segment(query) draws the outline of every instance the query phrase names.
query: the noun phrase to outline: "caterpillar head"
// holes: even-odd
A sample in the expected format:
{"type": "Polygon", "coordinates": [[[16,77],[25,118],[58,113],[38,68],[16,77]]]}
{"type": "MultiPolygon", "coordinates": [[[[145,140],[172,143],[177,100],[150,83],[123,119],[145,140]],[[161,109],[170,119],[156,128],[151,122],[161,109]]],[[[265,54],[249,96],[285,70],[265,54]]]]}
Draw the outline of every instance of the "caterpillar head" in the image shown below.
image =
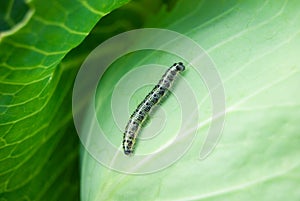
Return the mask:
{"type": "Polygon", "coordinates": [[[179,62],[174,64],[176,66],[176,70],[179,71],[184,71],[185,69],[185,67],[182,62],[179,62]]]}

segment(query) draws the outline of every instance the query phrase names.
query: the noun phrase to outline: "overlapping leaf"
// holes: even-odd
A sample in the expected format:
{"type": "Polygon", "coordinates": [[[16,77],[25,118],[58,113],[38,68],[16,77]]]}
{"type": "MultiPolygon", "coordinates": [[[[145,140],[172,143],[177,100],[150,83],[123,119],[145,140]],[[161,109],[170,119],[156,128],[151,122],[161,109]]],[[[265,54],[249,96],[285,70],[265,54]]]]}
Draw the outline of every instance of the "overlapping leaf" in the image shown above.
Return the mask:
{"type": "Polygon", "coordinates": [[[66,62],[60,65],[61,61],[70,50],[80,44],[92,29],[99,19],[114,9],[129,1],[125,0],[117,1],[71,1],[67,0],[59,1],[43,1],[37,0],[31,1],[27,4],[11,0],[3,5],[1,16],[1,30],[5,30],[0,35],[0,200],[78,200],[79,185],[77,164],[78,141],[71,122],[71,102],[70,95],[74,78],[76,74],[74,63],[66,62]]]}

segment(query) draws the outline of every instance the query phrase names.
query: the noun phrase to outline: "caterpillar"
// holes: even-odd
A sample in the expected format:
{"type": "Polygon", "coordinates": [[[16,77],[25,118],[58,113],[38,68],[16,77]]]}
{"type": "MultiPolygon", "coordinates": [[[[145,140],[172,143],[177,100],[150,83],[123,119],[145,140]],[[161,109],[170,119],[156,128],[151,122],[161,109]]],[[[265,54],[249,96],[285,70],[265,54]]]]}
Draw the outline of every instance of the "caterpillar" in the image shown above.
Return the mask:
{"type": "Polygon", "coordinates": [[[182,62],[178,62],[173,64],[164,74],[156,86],[152,90],[138,106],[131,116],[126,126],[125,131],[123,137],[123,149],[125,155],[132,155],[134,148],[134,146],[137,136],[142,124],[146,118],[152,107],[158,103],[170,88],[174,81],[178,73],[184,71],[185,67],[182,62]]]}

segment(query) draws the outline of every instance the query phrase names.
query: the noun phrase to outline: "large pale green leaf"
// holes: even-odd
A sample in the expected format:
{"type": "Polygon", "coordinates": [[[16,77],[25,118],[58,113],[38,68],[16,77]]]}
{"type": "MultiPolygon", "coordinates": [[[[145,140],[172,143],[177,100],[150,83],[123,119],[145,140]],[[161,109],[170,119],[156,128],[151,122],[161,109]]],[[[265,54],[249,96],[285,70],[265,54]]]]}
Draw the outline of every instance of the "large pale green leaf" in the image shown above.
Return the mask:
{"type": "Polygon", "coordinates": [[[11,0],[1,4],[0,36],[0,200],[79,200],[78,163],[78,140],[72,124],[71,101],[70,97],[74,78],[77,71],[75,67],[80,63],[76,60],[72,64],[71,60],[81,56],[79,52],[68,57],[65,62],[60,63],[67,53],[82,42],[92,29],[99,19],[114,9],[129,1],[121,0],[117,1],[103,0],[76,1],[64,0],[51,1],[35,0],[23,2],[11,0]]]}
{"type": "MultiPolygon", "coordinates": [[[[300,17],[298,1],[262,1],[258,0],[240,1],[205,1],[181,0],[170,12],[162,8],[161,12],[148,20],[148,26],[171,29],[190,37],[203,47],[215,63],[223,82],[226,95],[226,101],[227,111],[223,133],[213,153],[203,160],[199,160],[199,153],[205,139],[205,135],[209,125],[206,120],[210,118],[211,113],[207,111],[209,106],[209,93],[201,88],[202,83],[198,81],[192,70],[185,72],[184,77],[197,92],[197,97],[201,114],[198,133],[192,146],[184,156],[173,165],[159,172],[143,175],[128,175],[111,170],[101,165],[83,150],[82,171],[82,200],[243,200],[299,200],[300,162],[299,154],[300,136],[300,128],[298,122],[300,115],[300,97],[298,90],[300,83],[300,60],[299,56],[300,48],[300,17]]],[[[109,104],[112,88],[120,76],[131,69],[123,69],[119,66],[119,71],[108,71],[102,81],[97,99],[100,103],[99,110],[99,120],[105,128],[115,131],[113,119],[106,109],[109,104]],[[106,94],[107,100],[101,99],[101,94],[106,94]]],[[[161,52],[146,52],[133,55],[116,62],[115,66],[121,65],[133,67],[149,63],[162,63],[170,61],[170,56],[161,52]]],[[[140,94],[133,98],[129,108],[134,108],[150,88],[144,88],[140,94]]],[[[139,149],[145,151],[154,151],[145,143],[139,149]]],[[[166,120],[173,121],[178,116],[170,114],[166,120]]],[[[174,106],[174,101],[162,106],[166,108],[174,106]]],[[[118,132],[120,136],[114,136],[112,140],[117,139],[122,140],[122,133],[118,132]]],[[[172,130],[166,132],[165,138],[170,137],[172,130]]],[[[149,157],[144,164],[151,162],[149,157]]],[[[110,134],[115,135],[116,131],[110,134]]]]}

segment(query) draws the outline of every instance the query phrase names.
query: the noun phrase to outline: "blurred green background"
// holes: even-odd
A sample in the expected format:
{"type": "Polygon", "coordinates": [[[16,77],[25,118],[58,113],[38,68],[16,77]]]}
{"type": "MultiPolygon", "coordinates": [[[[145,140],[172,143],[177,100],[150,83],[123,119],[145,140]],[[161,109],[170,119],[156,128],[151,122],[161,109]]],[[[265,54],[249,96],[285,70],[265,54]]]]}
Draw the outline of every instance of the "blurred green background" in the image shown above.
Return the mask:
{"type": "MultiPolygon", "coordinates": [[[[96,0],[78,1],[64,0],[44,1],[40,0],[22,1],[1,1],[0,12],[0,200],[135,200],[281,200],[300,200],[299,184],[300,180],[300,130],[298,123],[300,116],[300,96],[298,90],[300,83],[300,35],[300,2],[296,0],[275,1],[261,0],[215,0],[211,1],[175,0],[138,0],[134,1],[122,0],[96,0]],[[99,44],[109,38],[124,31],[144,27],[164,28],[176,31],[191,38],[199,44],[214,61],[222,79],[225,88],[227,109],[226,120],[221,139],[212,154],[204,160],[199,160],[200,147],[203,143],[209,124],[199,128],[196,139],[187,153],[172,166],[157,173],[137,176],[121,174],[103,167],[81,148],[72,120],[71,97],[74,80],[77,72],[87,55],[99,44]]],[[[126,60],[127,64],[134,66],[150,63],[163,63],[170,58],[161,53],[153,53],[141,63],[137,55],[126,60]]],[[[210,113],[206,107],[209,102],[209,93],[204,91],[199,96],[199,107],[203,109],[199,124],[209,118],[210,113]]],[[[202,86],[201,82],[195,80],[192,73],[187,73],[185,77],[196,91],[202,86]]]]}

